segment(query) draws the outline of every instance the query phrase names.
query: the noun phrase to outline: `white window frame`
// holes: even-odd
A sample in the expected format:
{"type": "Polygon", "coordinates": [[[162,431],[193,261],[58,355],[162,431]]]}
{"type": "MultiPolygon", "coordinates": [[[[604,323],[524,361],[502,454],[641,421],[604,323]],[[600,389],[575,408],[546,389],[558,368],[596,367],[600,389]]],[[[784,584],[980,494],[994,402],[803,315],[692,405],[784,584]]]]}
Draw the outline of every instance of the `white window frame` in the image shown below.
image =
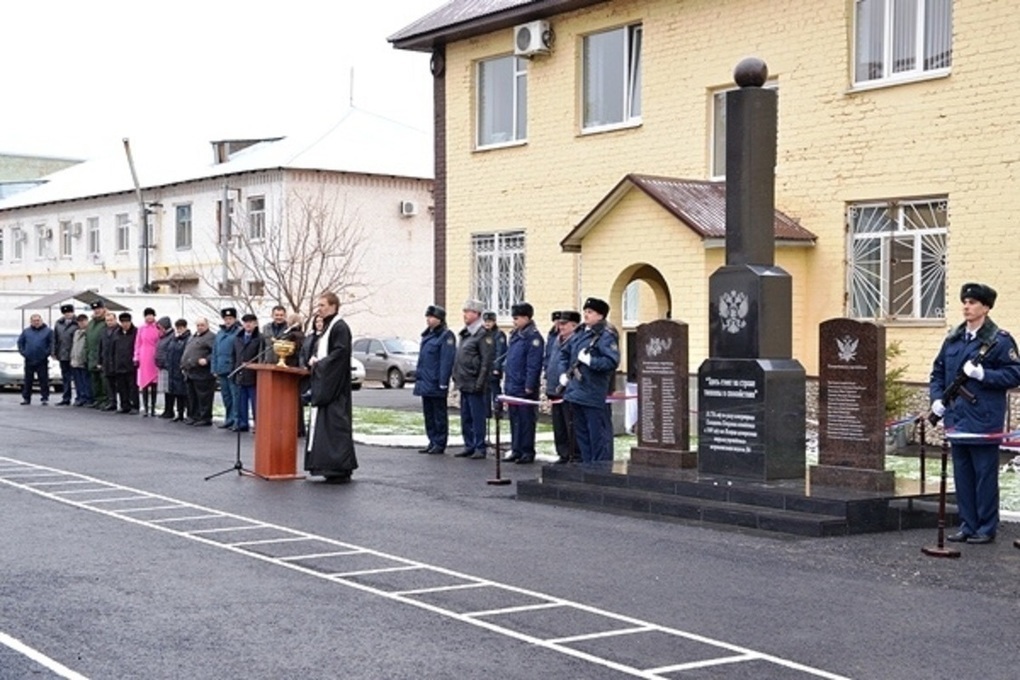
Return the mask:
{"type": "Polygon", "coordinates": [[[5,240],[6,230],[0,226],[0,266],[5,262],[5,254],[6,256],[5,247],[5,240]]]}
{"type": "Polygon", "coordinates": [[[528,59],[510,55],[478,61],[476,65],[476,126],[477,130],[476,144],[479,149],[521,144],[527,141],[527,87],[528,59]],[[494,129],[499,124],[500,130],[494,129]],[[509,117],[509,121],[501,120],[509,117]]]}
{"type": "Polygon", "coordinates": [[[71,259],[73,253],[72,238],[72,222],[69,220],[62,220],[58,222],[59,250],[59,256],[63,259],[71,259]]]}
{"type": "Polygon", "coordinates": [[[90,256],[98,256],[101,252],[101,243],[99,217],[90,217],[86,219],[87,243],[87,251],[90,256]]]}
{"type": "Polygon", "coordinates": [[[47,258],[49,251],[48,243],[52,238],[52,233],[50,239],[44,238],[48,230],[46,223],[39,223],[35,225],[36,245],[36,259],[43,259],[47,258]]]}
{"type": "Polygon", "coordinates": [[[851,80],[855,88],[878,86],[948,75],[952,62],[952,35],[953,29],[952,0],[854,0],[854,14],[853,55],[851,80]],[[925,35],[928,28],[932,28],[932,36],[925,35]]]}
{"type": "Polygon", "coordinates": [[[622,319],[624,327],[636,327],[640,319],[640,296],[641,280],[633,280],[625,287],[622,299],[622,319]]]}
{"type": "Polygon", "coordinates": [[[863,319],[926,321],[945,319],[946,251],[948,236],[948,200],[945,196],[855,203],[848,206],[846,222],[847,232],[847,315],[852,318],[863,319]]]}
{"type": "Polygon", "coordinates": [[[24,260],[25,244],[27,241],[27,233],[22,227],[17,227],[11,230],[13,246],[12,261],[19,262],[24,260]]]}
{"type": "MultiPolygon", "coordinates": [[[[711,128],[709,162],[709,176],[711,180],[725,180],[726,154],[726,94],[739,88],[735,87],[727,87],[711,91],[709,100],[711,128]]],[[[764,89],[778,89],[778,80],[772,79],[765,83],[764,89]]]]}
{"type": "Polygon", "coordinates": [[[596,132],[640,125],[642,118],[642,44],[643,24],[637,23],[584,36],[582,43],[581,69],[582,73],[581,92],[581,132],[596,132]],[[615,34],[622,34],[621,49],[616,55],[606,54],[619,60],[617,66],[622,83],[614,79],[608,69],[603,68],[595,73],[591,65],[593,49],[599,47],[594,41],[601,38],[611,38],[615,34]],[[620,98],[618,120],[611,116],[611,111],[598,111],[606,107],[601,102],[616,90],[620,98]]]}
{"type": "Polygon", "coordinates": [[[526,298],[525,273],[526,258],[525,253],[525,232],[520,230],[473,234],[471,246],[472,256],[472,297],[482,301],[487,309],[495,310],[499,316],[505,317],[510,315],[512,305],[526,298]]]}
{"type": "Polygon", "coordinates": [[[129,252],[130,248],[130,243],[131,227],[129,215],[125,213],[120,213],[115,216],[115,228],[116,244],[115,251],[119,253],[129,252]]]}
{"type": "Polygon", "coordinates": [[[247,197],[249,231],[248,232],[248,239],[251,241],[261,241],[265,239],[266,235],[266,200],[264,195],[256,195],[247,197]]]}
{"type": "Polygon", "coordinates": [[[188,250],[192,248],[193,242],[193,225],[192,214],[192,203],[174,204],[175,244],[175,250],[188,250]]]}

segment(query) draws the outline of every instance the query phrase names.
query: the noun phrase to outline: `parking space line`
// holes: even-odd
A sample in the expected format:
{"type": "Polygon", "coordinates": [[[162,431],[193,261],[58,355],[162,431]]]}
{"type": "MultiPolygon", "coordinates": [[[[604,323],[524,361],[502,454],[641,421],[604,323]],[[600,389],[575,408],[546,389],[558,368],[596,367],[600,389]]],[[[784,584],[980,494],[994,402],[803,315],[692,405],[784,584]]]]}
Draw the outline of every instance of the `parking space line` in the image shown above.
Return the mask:
{"type": "Polygon", "coordinates": [[[231,543],[227,544],[234,547],[241,546],[264,545],[281,543],[316,540],[308,537],[298,536],[300,537],[291,537],[268,539],[231,543]]]}
{"type": "Polygon", "coordinates": [[[547,642],[558,644],[563,644],[609,637],[626,635],[630,634],[654,631],[655,627],[645,626],[637,626],[631,628],[619,629],[565,637],[548,639],[547,642]]]}
{"type": "Polygon", "coordinates": [[[298,555],[276,558],[282,561],[295,561],[315,559],[337,556],[360,554],[365,552],[364,550],[356,549],[350,550],[319,553],[298,555]]]}
{"type": "MultiPolygon", "coordinates": [[[[55,674],[67,680],[88,680],[85,676],[70,669],[35,649],[0,631],[0,644],[30,659],[55,674]]],[[[0,470],[0,475],[4,474],[0,470]]]]}
{"type": "Polygon", "coordinates": [[[217,541],[199,534],[213,533],[218,530],[184,531],[150,520],[130,515],[86,501],[76,501],[61,494],[31,487],[15,478],[21,470],[43,471],[66,475],[166,502],[177,503],[202,513],[218,513],[215,509],[186,503],[172,498],[110,483],[91,477],[0,456],[0,464],[21,464],[12,474],[0,472],[0,484],[22,489],[57,502],[173,535],[250,558],[284,567],[305,575],[326,580],[414,607],[526,643],[633,676],[654,680],[667,680],[662,669],[679,669],[732,664],[751,660],[768,663],[828,680],[849,680],[843,676],[797,662],[698,634],[664,626],[529,590],[410,560],[371,549],[344,543],[336,540],[226,512],[219,513],[222,517],[250,524],[220,530],[233,531],[259,528],[275,530],[291,536],[309,538],[344,549],[399,563],[405,566],[331,574],[297,563],[294,558],[283,559],[217,541]],[[650,669],[644,669],[568,646],[558,641],[544,639],[500,623],[499,618],[511,613],[567,608],[656,633],[700,643],[718,650],[719,657],[650,669]],[[544,601],[538,604],[504,608],[465,614],[448,607],[357,580],[353,576],[419,570],[485,584],[509,594],[522,595],[544,601]]]}
{"type": "MultiPolygon", "coordinates": [[[[234,531],[239,531],[263,528],[268,525],[258,524],[251,524],[249,525],[242,525],[236,526],[184,531],[180,533],[191,535],[201,535],[219,533],[234,531]]],[[[230,517],[233,519],[240,519],[235,517],[230,517]]]]}
{"type": "Polygon", "coordinates": [[[476,582],[472,583],[468,583],[410,590],[398,591],[391,592],[394,595],[398,595],[402,596],[450,591],[455,590],[484,587],[491,587],[489,584],[481,582],[476,582]]]}
{"type": "Polygon", "coordinates": [[[127,514],[138,512],[153,511],[158,511],[170,509],[179,509],[189,507],[179,504],[174,504],[172,505],[152,506],[148,506],[133,508],[124,508],[116,510],[118,513],[127,514]]]}

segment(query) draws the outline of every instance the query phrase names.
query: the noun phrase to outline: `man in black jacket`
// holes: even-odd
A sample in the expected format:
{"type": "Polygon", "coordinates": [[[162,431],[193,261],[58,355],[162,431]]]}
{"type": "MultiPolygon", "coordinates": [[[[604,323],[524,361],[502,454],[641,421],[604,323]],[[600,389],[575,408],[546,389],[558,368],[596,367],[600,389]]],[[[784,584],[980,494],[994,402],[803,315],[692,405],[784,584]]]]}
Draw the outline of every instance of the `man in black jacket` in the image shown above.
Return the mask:
{"type": "Polygon", "coordinates": [[[54,327],[52,355],[58,360],[60,365],[63,390],[62,397],[56,406],[66,406],[72,403],[72,394],[73,372],[71,365],[71,351],[75,334],[78,329],[78,324],[75,318],[73,304],[64,304],[59,308],[63,316],[55,322],[54,327]]]}
{"type": "Polygon", "coordinates": [[[137,384],[137,366],[134,359],[135,342],[137,334],[137,328],[133,325],[131,313],[123,312],[118,316],[119,326],[113,331],[111,356],[113,381],[120,405],[119,413],[124,414],[139,415],[139,390],[137,384]]]}
{"type": "Polygon", "coordinates": [[[494,358],[494,339],[484,326],[481,315],[484,310],[483,303],[477,300],[468,300],[462,309],[465,326],[460,332],[460,342],[454,361],[453,378],[460,392],[460,405],[461,425],[465,448],[454,456],[483,460],[486,456],[485,432],[487,409],[487,386],[494,358]]]}
{"type": "Polygon", "coordinates": [[[256,410],[256,383],[257,375],[255,371],[245,368],[240,368],[245,364],[253,362],[260,356],[262,346],[260,334],[257,324],[257,316],[249,313],[242,316],[242,329],[235,337],[233,350],[234,380],[237,385],[235,411],[235,422],[231,430],[237,432],[249,432],[249,402],[253,418],[256,410]]]}
{"type": "Polygon", "coordinates": [[[210,331],[208,319],[200,316],[195,322],[196,330],[185,346],[181,361],[181,369],[187,379],[188,393],[188,418],[184,423],[195,426],[212,426],[212,410],[216,377],[212,371],[212,357],[216,335],[210,331]]]}

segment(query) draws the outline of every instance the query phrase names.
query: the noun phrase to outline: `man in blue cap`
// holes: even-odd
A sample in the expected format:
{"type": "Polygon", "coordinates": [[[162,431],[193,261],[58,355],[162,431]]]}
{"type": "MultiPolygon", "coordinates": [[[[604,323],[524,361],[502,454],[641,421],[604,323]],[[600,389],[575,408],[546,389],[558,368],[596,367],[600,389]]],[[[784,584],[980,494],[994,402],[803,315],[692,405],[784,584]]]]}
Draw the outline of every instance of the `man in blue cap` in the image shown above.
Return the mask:
{"type": "Polygon", "coordinates": [[[935,416],[944,417],[947,434],[989,435],[988,439],[954,439],[951,445],[956,500],[960,519],[959,531],[947,537],[949,541],[984,545],[995,540],[999,519],[998,459],[1000,439],[1005,423],[1008,390],[1020,386],[1020,359],[1015,341],[1009,333],[999,328],[987,315],[997,299],[996,290],[982,283],[965,283],[960,292],[964,321],[949,332],[933,365],[930,380],[931,411],[935,416]],[[957,395],[946,395],[946,390],[959,378],[963,381],[957,395]]]}

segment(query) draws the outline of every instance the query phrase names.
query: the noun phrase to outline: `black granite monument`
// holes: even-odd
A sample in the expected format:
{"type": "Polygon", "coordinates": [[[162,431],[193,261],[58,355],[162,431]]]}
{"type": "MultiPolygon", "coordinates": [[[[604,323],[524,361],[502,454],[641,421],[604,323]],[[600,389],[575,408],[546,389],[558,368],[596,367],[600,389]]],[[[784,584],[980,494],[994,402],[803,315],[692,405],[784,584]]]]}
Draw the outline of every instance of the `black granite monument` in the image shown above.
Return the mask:
{"type": "Polygon", "coordinates": [[[734,75],[740,89],[727,93],[726,206],[726,263],[709,278],[709,358],[700,366],[698,376],[698,472],[768,480],[805,477],[805,371],[799,362],[792,358],[792,288],[790,275],[774,263],[774,197],[777,127],[777,91],[763,88],[768,72],[764,62],[753,57],[739,62],[734,75]]]}

